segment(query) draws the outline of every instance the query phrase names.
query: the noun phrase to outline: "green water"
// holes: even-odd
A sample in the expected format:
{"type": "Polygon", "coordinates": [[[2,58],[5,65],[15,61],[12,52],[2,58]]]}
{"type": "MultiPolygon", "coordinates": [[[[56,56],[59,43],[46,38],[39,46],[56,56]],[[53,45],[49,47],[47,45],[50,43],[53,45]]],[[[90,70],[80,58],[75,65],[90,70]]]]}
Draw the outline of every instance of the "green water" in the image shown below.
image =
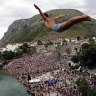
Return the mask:
{"type": "Polygon", "coordinates": [[[26,90],[26,88],[15,79],[11,76],[4,74],[7,72],[1,72],[0,70],[0,96],[31,96],[33,95],[29,95],[26,90]]]}

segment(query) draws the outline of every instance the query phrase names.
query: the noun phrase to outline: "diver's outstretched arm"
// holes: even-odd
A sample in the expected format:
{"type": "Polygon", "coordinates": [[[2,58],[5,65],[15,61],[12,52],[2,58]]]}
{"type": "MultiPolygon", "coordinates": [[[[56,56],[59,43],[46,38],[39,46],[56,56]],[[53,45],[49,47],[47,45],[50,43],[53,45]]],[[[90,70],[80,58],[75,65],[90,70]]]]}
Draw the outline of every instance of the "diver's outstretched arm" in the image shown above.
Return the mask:
{"type": "Polygon", "coordinates": [[[67,14],[63,14],[65,15],[60,15],[52,18],[54,19],[55,20],[56,20],[63,17],[69,15],[67,14]]]}
{"type": "Polygon", "coordinates": [[[43,18],[45,20],[48,18],[46,17],[38,6],[34,4],[34,7],[38,10],[40,14],[43,18]]]}

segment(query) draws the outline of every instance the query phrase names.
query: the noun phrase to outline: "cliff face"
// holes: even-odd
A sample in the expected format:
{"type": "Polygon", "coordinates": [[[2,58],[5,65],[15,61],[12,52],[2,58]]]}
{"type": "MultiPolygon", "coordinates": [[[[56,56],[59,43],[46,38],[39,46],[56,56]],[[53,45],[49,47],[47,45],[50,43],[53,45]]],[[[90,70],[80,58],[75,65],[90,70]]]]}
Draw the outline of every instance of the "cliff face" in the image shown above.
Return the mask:
{"type": "Polygon", "coordinates": [[[4,36],[1,40],[1,42],[8,42],[10,38],[11,38],[15,35],[19,33],[24,30],[28,25],[29,27],[29,22],[26,21],[28,20],[18,20],[14,21],[9,27],[8,30],[4,35],[4,36]]]}
{"type": "Polygon", "coordinates": [[[4,35],[2,39],[0,40],[0,44],[4,43],[4,44],[12,41],[9,41],[13,39],[11,38],[13,38],[17,35],[18,35],[24,31],[26,29],[32,27],[33,24],[34,26],[34,23],[38,17],[40,18],[40,16],[35,16],[33,18],[25,19],[17,20],[12,23],[8,28],[8,30],[4,35]]]}
{"type": "MultiPolygon", "coordinates": [[[[24,42],[31,41],[35,39],[36,40],[40,39],[49,38],[50,40],[50,36],[53,36],[53,38],[56,37],[58,37],[58,33],[47,30],[47,29],[44,24],[44,22],[41,16],[40,15],[36,15],[31,18],[27,19],[22,19],[14,21],[8,28],[8,30],[4,35],[2,39],[0,40],[0,44],[7,44],[13,42],[24,42]]],[[[74,26],[65,32],[61,33],[59,33],[59,37],[60,35],[62,36],[63,34],[66,38],[66,36],[71,37],[71,36],[74,37],[80,35],[78,36],[83,35],[92,35],[96,34],[96,22],[95,20],[92,22],[82,22],[74,26]]],[[[69,15],[62,18],[56,21],[59,22],[57,23],[63,22],[69,19],[74,16],[82,15],[82,13],[80,11],[71,9],[54,9],[56,10],[51,10],[46,13],[48,13],[50,17],[52,17],[62,14],[67,14],[65,13],[69,14],[69,15]]]]}

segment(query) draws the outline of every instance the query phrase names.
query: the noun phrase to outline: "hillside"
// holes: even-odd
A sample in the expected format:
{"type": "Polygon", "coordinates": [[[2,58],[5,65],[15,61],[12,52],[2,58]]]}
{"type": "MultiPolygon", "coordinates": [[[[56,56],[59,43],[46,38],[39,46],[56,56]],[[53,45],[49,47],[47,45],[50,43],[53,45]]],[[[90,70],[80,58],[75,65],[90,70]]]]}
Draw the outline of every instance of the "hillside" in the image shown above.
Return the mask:
{"type": "MultiPolygon", "coordinates": [[[[62,33],[58,33],[47,30],[47,29],[44,24],[44,22],[41,16],[40,15],[36,15],[31,18],[27,19],[22,19],[14,21],[8,28],[8,30],[4,35],[2,39],[0,40],[0,44],[4,44],[16,42],[28,42],[33,40],[44,39],[48,40],[53,38],[53,39],[61,36],[66,37],[70,37],[68,38],[79,36],[85,36],[92,35],[96,35],[96,20],[87,22],[82,22],[76,25],[75,25],[68,30],[62,33]]],[[[54,9],[56,10],[51,10],[47,12],[50,16],[51,17],[53,17],[61,14],[65,14],[65,13],[69,14],[69,15],[59,19],[60,20],[55,21],[59,23],[67,20],[74,16],[82,15],[83,13],[80,12],[80,11],[72,9],[54,9]]]]}

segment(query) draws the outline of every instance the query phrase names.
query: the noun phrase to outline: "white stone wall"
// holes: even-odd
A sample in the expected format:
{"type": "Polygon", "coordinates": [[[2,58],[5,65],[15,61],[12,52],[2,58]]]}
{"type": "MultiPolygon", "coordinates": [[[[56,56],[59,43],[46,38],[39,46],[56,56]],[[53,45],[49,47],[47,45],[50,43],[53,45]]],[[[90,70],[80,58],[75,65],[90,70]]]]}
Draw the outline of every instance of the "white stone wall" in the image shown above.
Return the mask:
{"type": "Polygon", "coordinates": [[[14,50],[23,44],[11,44],[13,45],[9,44],[5,47],[7,48],[3,48],[2,51],[2,52],[5,51],[11,51],[9,50],[14,51],[16,51],[14,50]]]}

